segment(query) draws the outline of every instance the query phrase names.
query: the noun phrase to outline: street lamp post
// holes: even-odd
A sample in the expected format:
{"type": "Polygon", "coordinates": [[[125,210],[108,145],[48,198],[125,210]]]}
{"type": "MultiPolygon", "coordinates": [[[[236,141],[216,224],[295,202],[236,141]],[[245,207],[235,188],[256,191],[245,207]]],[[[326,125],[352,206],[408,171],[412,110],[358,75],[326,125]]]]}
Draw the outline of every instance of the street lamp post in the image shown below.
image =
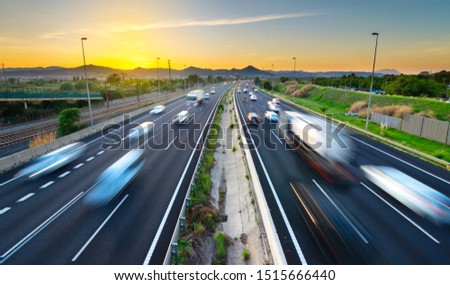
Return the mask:
{"type": "Polygon", "coordinates": [[[88,100],[89,113],[90,117],[90,125],[93,126],[93,122],[92,111],[91,106],[89,89],[88,85],[87,72],[85,56],[84,48],[84,44],[83,42],[88,39],[86,37],[82,37],[84,38],[81,38],[82,47],[83,57],[84,66],[85,78],[86,87],[88,100]]]}
{"type": "MultiPolygon", "coordinates": [[[[295,81],[296,64],[296,57],[291,58],[294,60],[294,66],[293,75],[295,81]]],[[[292,93],[292,100],[294,103],[294,93],[292,93]]]]}
{"type": "Polygon", "coordinates": [[[374,36],[376,36],[376,40],[374,54],[372,71],[372,75],[371,79],[370,90],[368,106],[366,120],[365,130],[368,131],[368,127],[370,112],[371,102],[373,85],[374,73],[375,65],[376,61],[377,45],[379,33],[374,32],[374,33],[371,34],[374,36]]]}
{"type": "Polygon", "coordinates": [[[160,88],[159,73],[159,59],[160,59],[158,56],[157,61],[157,75],[158,91],[158,96],[160,96],[160,88]]]}

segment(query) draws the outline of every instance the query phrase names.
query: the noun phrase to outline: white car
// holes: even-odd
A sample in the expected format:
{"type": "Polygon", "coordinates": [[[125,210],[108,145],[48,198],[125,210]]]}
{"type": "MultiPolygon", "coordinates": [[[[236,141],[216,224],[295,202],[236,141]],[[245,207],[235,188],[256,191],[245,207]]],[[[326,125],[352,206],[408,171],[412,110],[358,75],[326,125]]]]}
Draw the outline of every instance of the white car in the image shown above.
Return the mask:
{"type": "Polygon", "coordinates": [[[280,103],[280,100],[277,98],[273,98],[272,101],[273,103],[278,104],[280,103]]]}
{"type": "Polygon", "coordinates": [[[250,100],[254,101],[258,100],[257,99],[256,95],[251,95],[250,98],[250,100]]]}
{"type": "Polygon", "coordinates": [[[154,115],[162,113],[165,110],[165,106],[163,105],[158,105],[153,108],[152,109],[149,113],[150,114],[154,115]]]}
{"type": "Polygon", "coordinates": [[[268,101],[267,103],[269,110],[274,112],[278,112],[280,111],[279,106],[275,103],[271,101],[268,101]]]}
{"type": "Polygon", "coordinates": [[[210,94],[209,93],[205,93],[204,95],[204,99],[207,100],[210,98],[210,94]]]}
{"type": "Polygon", "coordinates": [[[265,118],[269,120],[271,122],[278,122],[278,116],[275,112],[271,111],[266,111],[265,114],[265,118]]]}

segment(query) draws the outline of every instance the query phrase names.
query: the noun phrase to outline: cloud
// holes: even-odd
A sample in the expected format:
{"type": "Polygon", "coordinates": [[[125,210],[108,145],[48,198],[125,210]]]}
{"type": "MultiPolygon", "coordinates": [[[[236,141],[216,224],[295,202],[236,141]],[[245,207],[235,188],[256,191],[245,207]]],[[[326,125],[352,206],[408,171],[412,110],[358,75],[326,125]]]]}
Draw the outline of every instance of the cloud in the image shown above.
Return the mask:
{"type": "Polygon", "coordinates": [[[201,21],[189,20],[182,21],[176,22],[167,22],[153,23],[142,25],[131,25],[113,28],[113,32],[141,31],[143,30],[154,29],[174,28],[183,27],[191,27],[195,26],[199,27],[204,26],[218,26],[235,25],[255,23],[260,22],[294,18],[310,17],[315,16],[324,15],[321,13],[293,13],[291,14],[286,14],[266,15],[253,17],[235,18],[229,18],[206,20],[201,21]]]}
{"type": "Polygon", "coordinates": [[[44,39],[59,39],[63,37],[68,33],[65,32],[51,32],[47,33],[44,33],[40,35],[39,34],[39,38],[44,39]]]}

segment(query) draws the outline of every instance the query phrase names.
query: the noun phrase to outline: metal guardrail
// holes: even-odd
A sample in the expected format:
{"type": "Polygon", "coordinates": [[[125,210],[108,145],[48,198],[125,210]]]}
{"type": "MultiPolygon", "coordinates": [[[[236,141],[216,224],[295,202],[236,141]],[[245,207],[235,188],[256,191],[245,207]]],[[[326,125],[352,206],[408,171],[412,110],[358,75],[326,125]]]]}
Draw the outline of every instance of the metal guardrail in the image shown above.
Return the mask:
{"type": "MultiPolygon", "coordinates": [[[[190,182],[189,183],[189,188],[184,199],[184,202],[178,218],[177,223],[168,248],[166,254],[164,261],[164,265],[169,265],[173,264],[174,257],[177,258],[178,252],[178,240],[181,230],[186,231],[186,221],[185,217],[187,209],[190,205],[190,195],[195,185],[195,182],[198,176],[198,170],[201,163],[203,161],[205,148],[203,145],[196,165],[190,182]]],[[[208,129],[205,138],[203,141],[204,143],[209,136],[211,128],[210,127],[210,123],[215,117],[217,113],[218,107],[223,97],[218,100],[218,101],[213,112],[208,119],[206,123],[208,129]]],[[[204,129],[200,136],[200,140],[202,140],[204,129]]],[[[225,96],[227,94],[226,92],[221,96],[225,96]]]]}

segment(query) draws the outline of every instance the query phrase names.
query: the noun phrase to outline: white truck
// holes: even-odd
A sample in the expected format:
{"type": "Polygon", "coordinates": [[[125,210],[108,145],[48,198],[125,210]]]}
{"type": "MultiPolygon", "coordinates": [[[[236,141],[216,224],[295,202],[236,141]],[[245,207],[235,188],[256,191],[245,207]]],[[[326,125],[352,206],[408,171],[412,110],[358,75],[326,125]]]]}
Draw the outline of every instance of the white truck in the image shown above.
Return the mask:
{"type": "Polygon", "coordinates": [[[202,90],[198,89],[199,90],[193,90],[191,91],[186,95],[187,101],[190,104],[194,104],[192,105],[197,106],[203,103],[204,97],[204,93],[206,93],[202,90]]]}
{"type": "Polygon", "coordinates": [[[353,177],[348,170],[354,160],[354,146],[350,138],[345,134],[345,130],[338,131],[337,126],[330,122],[328,126],[326,120],[309,115],[291,111],[280,112],[278,124],[280,135],[284,137],[286,141],[306,159],[310,165],[320,173],[327,180],[331,183],[336,183],[347,182],[353,177]]]}

